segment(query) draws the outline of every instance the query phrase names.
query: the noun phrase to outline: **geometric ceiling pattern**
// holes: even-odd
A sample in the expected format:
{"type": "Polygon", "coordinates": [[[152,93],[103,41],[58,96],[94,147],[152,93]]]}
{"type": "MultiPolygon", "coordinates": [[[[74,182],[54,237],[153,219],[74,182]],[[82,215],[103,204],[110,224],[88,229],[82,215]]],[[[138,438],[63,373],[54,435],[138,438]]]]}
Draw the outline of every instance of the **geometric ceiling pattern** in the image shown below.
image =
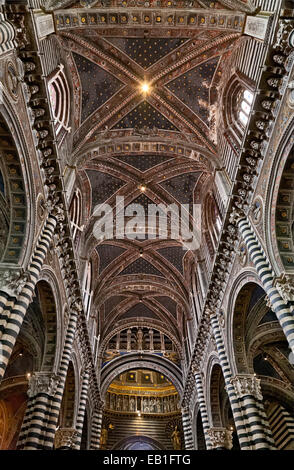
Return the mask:
{"type": "Polygon", "coordinates": [[[145,69],[146,69],[155,63],[160,59],[183,44],[188,39],[178,38],[173,39],[161,38],[108,38],[108,41],[128,55],[133,60],[145,69]]]}
{"type": "Polygon", "coordinates": [[[106,301],[104,304],[104,312],[106,317],[107,315],[107,314],[111,313],[114,308],[123,300],[126,298],[123,296],[113,296],[106,300],[106,301]]]}
{"type": "Polygon", "coordinates": [[[82,85],[82,102],[81,119],[83,121],[91,114],[102,105],[124,85],[114,76],[97,65],[79,54],[73,53],[74,60],[79,74],[82,85]]]}
{"type": "Polygon", "coordinates": [[[177,176],[171,179],[161,182],[160,181],[160,185],[176,199],[182,204],[193,204],[193,192],[196,184],[201,174],[200,171],[196,173],[189,173],[177,176]]]}
{"type": "Polygon", "coordinates": [[[91,184],[92,192],[92,208],[94,209],[97,204],[102,204],[123,186],[125,185],[125,182],[109,174],[94,170],[87,170],[87,174],[89,178],[91,184]]]}
{"type": "Polygon", "coordinates": [[[138,259],[126,267],[123,271],[118,274],[121,275],[142,274],[146,274],[160,276],[162,277],[163,275],[160,271],[155,268],[152,264],[143,258],[138,258],[138,259]]]}
{"type": "MultiPolygon", "coordinates": [[[[70,50],[74,59],[70,69],[80,89],[75,90],[75,127],[73,131],[73,153],[79,161],[78,171],[86,193],[91,185],[92,208],[107,201],[115,201],[115,194],[125,197],[125,209],[132,204],[140,204],[147,215],[150,204],[192,204],[195,199],[203,202],[213,182],[213,168],[218,157],[217,136],[209,111],[212,103],[216,104],[221,77],[224,72],[222,59],[228,57],[239,33],[234,31],[202,25],[200,13],[188,12],[186,24],[180,23],[181,15],[173,14],[173,26],[168,21],[171,10],[200,8],[217,9],[223,15],[222,7],[211,7],[209,0],[202,0],[198,3],[182,0],[172,2],[152,0],[147,2],[137,0],[124,2],[112,0],[95,3],[89,11],[79,13],[78,5],[74,14],[88,22],[87,27],[63,26],[59,36],[66,50],[70,50]],[[148,15],[156,22],[156,8],[165,12],[166,23],[157,25],[156,30],[144,23],[148,15]],[[131,23],[141,9],[148,11],[140,24],[131,23]],[[151,86],[148,93],[143,92],[141,86],[145,81],[151,86]],[[118,6],[119,11],[109,14],[109,7],[118,6]],[[128,26],[119,22],[128,17],[128,26]],[[107,19],[107,24],[102,25],[102,17],[107,19]],[[202,155],[198,160],[191,155],[202,155]]],[[[101,313],[101,338],[111,335],[114,329],[124,331],[130,321],[147,317],[149,324],[163,322],[165,328],[182,344],[183,338],[182,322],[178,322],[178,312],[190,318],[191,267],[197,262],[195,250],[185,250],[178,241],[173,240],[155,226],[141,224],[137,238],[126,237],[97,243],[93,234],[94,219],[91,214],[85,224],[83,234],[93,263],[96,267],[92,305],[101,313]],[[151,227],[154,237],[147,236],[151,227]]],[[[133,236],[139,229],[130,223],[131,215],[124,220],[133,236]]],[[[166,213],[161,211],[158,224],[165,220],[166,213]]],[[[168,231],[174,218],[168,214],[168,231]]]]}
{"type": "Polygon", "coordinates": [[[131,204],[134,204],[142,206],[144,208],[145,214],[148,214],[148,206],[155,203],[148,197],[143,193],[138,196],[138,197],[133,200],[132,200],[131,204]]]}
{"type": "Polygon", "coordinates": [[[177,315],[177,305],[175,301],[169,297],[167,296],[159,296],[154,299],[163,305],[162,306],[166,308],[176,319],[177,315]]]}
{"type": "Polygon", "coordinates": [[[139,303],[132,307],[125,313],[121,316],[122,319],[129,318],[140,317],[151,318],[155,318],[156,316],[153,310],[152,310],[142,303],[139,303]]]}
{"type": "Polygon", "coordinates": [[[122,254],[126,250],[123,248],[118,246],[105,244],[103,244],[96,247],[96,250],[99,256],[100,263],[99,264],[99,274],[107,267],[109,266],[112,261],[122,254]]]}
{"type": "Polygon", "coordinates": [[[179,130],[167,119],[160,113],[151,105],[147,101],[143,101],[134,109],[129,113],[114,126],[113,129],[143,128],[144,127],[151,128],[151,129],[155,127],[159,129],[177,131],[179,130]]]}
{"type": "Polygon", "coordinates": [[[168,83],[165,86],[190,108],[208,125],[209,111],[209,91],[210,85],[219,61],[219,57],[207,61],[201,64],[168,83]]]}
{"type": "Polygon", "coordinates": [[[180,246],[175,246],[171,247],[168,247],[156,250],[167,260],[182,274],[183,274],[183,258],[186,253],[186,251],[180,246]]]}

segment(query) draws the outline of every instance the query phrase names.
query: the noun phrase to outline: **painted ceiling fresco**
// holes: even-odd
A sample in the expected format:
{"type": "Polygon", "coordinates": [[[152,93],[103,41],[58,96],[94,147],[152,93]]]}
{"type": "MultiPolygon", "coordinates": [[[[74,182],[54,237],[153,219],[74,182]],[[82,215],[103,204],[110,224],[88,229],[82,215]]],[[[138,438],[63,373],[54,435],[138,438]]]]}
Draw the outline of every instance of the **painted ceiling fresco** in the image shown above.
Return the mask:
{"type": "MultiPolygon", "coordinates": [[[[190,204],[204,201],[213,177],[211,161],[217,160],[217,137],[214,125],[214,112],[224,61],[242,30],[242,15],[229,11],[227,15],[222,4],[216,1],[213,8],[210,1],[152,1],[113,0],[96,2],[92,8],[78,10],[92,2],[77,3],[69,12],[57,15],[60,38],[73,57],[71,71],[76,83],[75,129],[73,133],[74,154],[84,156],[78,169],[83,189],[91,199],[87,206],[90,215],[96,205],[115,200],[115,196],[124,196],[125,202],[124,209],[139,203],[147,215],[150,204],[190,204]],[[201,9],[212,9],[214,15],[201,14],[201,9]],[[195,15],[191,13],[191,8],[197,8],[195,15]]],[[[122,325],[134,318],[159,321],[166,315],[171,334],[180,337],[178,328],[182,314],[189,315],[191,284],[190,268],[196,263],[196,252],[185,248],[180,240],[173,240],[167,237],[148,238],[149,221],[138,237],[103,241],[98,244],[91,233],[94,220],[90,217],[84,232],[89,250],[87,255],[93,262],[95,280],[93,301],[105,319],[104,332],[110,334],[115,325],[122,325]]],[[[167,226],[170,231],[172,219],[169,213],[167,226]]],[[[165,218],[164,210],[160,216],[165,218]]]]}

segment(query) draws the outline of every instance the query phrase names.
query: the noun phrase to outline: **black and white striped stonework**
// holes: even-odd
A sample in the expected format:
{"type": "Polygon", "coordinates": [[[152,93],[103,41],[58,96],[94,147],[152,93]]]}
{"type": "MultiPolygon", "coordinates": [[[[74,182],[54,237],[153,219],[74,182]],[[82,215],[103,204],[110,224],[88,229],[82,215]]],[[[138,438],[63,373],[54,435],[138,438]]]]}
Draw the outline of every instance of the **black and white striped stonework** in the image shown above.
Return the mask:
{"type": "Polygon", "coordinates": [[[6,53],[8,51],[16,48],[17,46],[15,39],[15,31],[12,25],[5,19],[4,15],[0,11],[0,54],[6,53]]]}
{"type": "Polygon", "coordinates": [[[30,424],[33,414],[35,401],[35,397],[30,397],[28,400],[26,410],[22,424],[22,425],[18,439],[17,447],[18,451],[19,449],[23,449],[24,444],[26,440],[28,431],[29,431],[30,424]]]}
{"type": "Polygon", "coordinates": [[[81,390],[79,406],[77,418],[76,423],[76,429],[78,433],[78,435],[75,446],[73,447],[77,450],[80,449],[81,444],[83,427],[85,415],[87,401],[90,375],[88,371],[85,371],[83,378],[81,390]]]}
{"type": "Polygon", "coordinates": [[[72,348],[76,330],[78,317],[78,311],[72,307],[70,315],[61,361],[57,375],[60,379],[54,396],[41,393],[35,399],[34,404],[30,404],[30,412],[25,417],[22,427],[19,442],[19,448],[27,450],[41,449],[48,450],[52,449],[54,445],[54,439],[59,417],[62,399],[64,391],[67,373],[68,368],[71,356],[72,348]]]}
{"type": "Polygon", "coordinates": [[[253,442],[255,450],[274,449],[274,442],[272,438],[271,432],[268,425],[267,419],[263,415],[263,403],[258,401],[258,399],[252,395],[246,395],[239,399],[242,412],[245,421],[247,425],[248,432],[252,437],[253,442]]]}
{"type": "Polygon", "coordinates": [[[49,215],[40,236],[30,264],[28,268],[28,279],[21,291],[18,297],[12,305],[13,299],[8,297],[4,290],[0,292],[0,305],[4,304],[9,306],[6,311],[5,306],[0,318],[0,382],[3,377],[10,357],[29,305],[32,299],[48,249],[54,233],[57,221],[55,217],[49,215]]]}
{"type": "Polygon", "coordinates": [[[215,339],[219,358],[226,386],[226,388],[230,402],[236,428],[241,449],[248,450],[252,450],[252,444],[246,428],[240,407],[240,403],[235,394],[234,386],[231,383],[232,373],[228,362],[224,344],[218,319],[217,314],[213,314],[210,318],[215,339]]]}
{"type": "Polygon", "coordinates": [[[65,387],[66,380],[67,374],[68,369],[71,358],[72,349],[76,331],[78,318],[78,310],[71,308],[70,316],[66,334],[64,346],[61,360],[58,373],[60,377],[60,382],[57,389],[55,396],[52,400],[50,414],[50,421],[47,426],[46,437],[44,444],[44,449],[51,449],[54,443],[54,438],[58,422],[62,399],[65,387]]]}
{"type": "Polygon", "coordinates": [[[210,441],[209,436],[207,432],[209,428],[209,421],[208,416],[203,387],[201,375],[200,373],[195,373],[195,377],[197,394],[199,406],[201,417],[204,434],[205,439],[206,447],[207,450],[211,449],[211,445],[210,441]]]}
{"type": "Polygon", "coordinates": [[[294,419],[284,407],[277,403],[273,406],[271,408],[269,412],[269,421],[275,441],[276,446],[280,450],[294,450],[294,419]]]}
{"type": "Polygon", "coordinates": [[[98,410],[96,408],[93,413],[92,419],[91,432],[91,438],[90,449],[93,450],[98,450],[100,447],[100,442],[102,427],[102,408],[98,410]]]}
{"type": "Polygon", "coordinates": [[[263,425],[263,429],[267,440],[271,449],[276,449],[275,444],[272,433],[269,423],[268,418],[265,412],[263,401],[261,400],[256,399],[255,403],[258,410],[259,415],[263,425]]]}
{"type": "MultiPolygon", "coordinates": [[[[16,297],[14,296],[9,295],[8,293],[3,290],[0,290],[0,338],[1,338],[4,332],[12,310],[16,301],[16,297]]],[[[6,286],[1,286],[2,289],[6,286]]]]}
{"type": "Polygon", "coordinates": [[[193,441],[193,437],[191,421],[190,417],[189,408],[182,408],[182,418],[183,430],[184,436],[185,450],[193,450],[194,446],[193,441]]]}
{"type": "Polygon", "coordinates": [[[211,322],[216,342],[217,349],[223,373],[227,391],[229,398],[237,432],[241,449],[248,450],[272,449],[272,440],[269,428],[263,416],[261,415],[260,410],[264,406],[252,395],[247,395],[241,399],[237,397],[232,381],[232,375],[229,363],[227,359],[226,351],[217,314],[211,315],[211,322]]]}
{"type": "Polygon", "coordinates": [[[28,405],[22,426],[17,448],[20,449],[43,449],[44,442],[42,438],[44,437],[47,428],[50,415],[49,411],[52,397],[46,393],[38,393],[36,396],[29,399],[28,405]],[[30,447],[28,447],[28,443],[30,443],[30,447]]]}
{"type": "Polygon", "coordinates": [[[294,315],[283,299],[274,285],[273,271],[269,261],[254,232],[249,221],[245,218],[238,221],[238,226],[242,237],[246,244],[247,249],[251,259],[256,269],[259,278],[262,283],[268,297],[272,309],[276,315],[291,348],[294,354],[294,315]]]}

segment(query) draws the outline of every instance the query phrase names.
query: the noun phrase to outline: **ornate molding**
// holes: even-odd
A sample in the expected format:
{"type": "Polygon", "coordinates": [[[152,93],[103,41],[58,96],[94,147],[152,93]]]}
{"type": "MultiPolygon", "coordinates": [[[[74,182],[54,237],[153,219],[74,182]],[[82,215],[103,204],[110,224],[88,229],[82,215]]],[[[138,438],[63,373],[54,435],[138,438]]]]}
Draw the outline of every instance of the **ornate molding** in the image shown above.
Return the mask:
{"type": "Polygon", "coordinates": [[[29,280],[29,273],[22,270],[15,270],[0,270],[0,289],[5,292],[9,295],[15,297],[19,295],[27,281],[29,280]]]}
{"type": "Polygon", "coordinates": [[[280,276],[275,278],[274,283],[274,285],[285,302],[285,303],[292,302],[294,301],[294,283],[293,276],[284,273],[280,276]]]}
{"type": "Polygon", "coordinates": [[[56,395],[55,394],[61,379],[58,375],[45,372],[35,372],[32,376],[29,381],[29,387],[27,393],[30,398],[42,393],[52,396],[56,395]]]}
{"type": "Polygon", "coordinates": [[[273,46],[273,48],[283,53],[288,55],[291,51],[293,51],[294,44],[293,35],[293,21],[291,20],[286,19],[279,22],[279,27],[276,36],[276,41],[273,46]]]}
{"type": "Polygon", "coordinates": [[[75,446],[76,440],[78,436],[78,432],[73,428],[60,428],[56,431],[55,435],[55,439],[54,446],[55,444],[55,449],[62,448],[67,448],[71,449],[75,446]]]}
{"type": "MultiPolygon", "coordinates": [[[[107,26],[116,27],[118,32],[110,34],[121,34],[122,29],[134,28],[139,26],[148,29],[158,28],[164,37],[171,34],[172,31],[178,35],[188,34],[193,37],[198,31],[206,29],[241,33],[245,19],[240,7],[243,7],[243,11],[252,12],[243,1],[237,0],[232,1],[228,0],[223,0],[223,4],[239,2],[232,7],[234,11],[211,9],[195,9],[187,11],[182,8],[166,10],[161,8],[155,10],[146,8],[142,9],[135,8],[129,9],[116,7],[115,10],[100,8],[95,8],[64,9],[59,9],[55,12],[56,24],[59,31],[78,28],[101,28],[104,30],[107,26]]],[[[106,34],[109,34],[106,29],[106,34]]]]}
{"type": "Polygon", "coordinates": [[[242,398],[247,395],[253,395],[257,400],[262,400],[262,395],[260,385],[260,379],[253,375],[241,374],[243,375],[237,375],[230,379],[230,383],[234,386],[235,392],[238,398],[242,398]]]}
{"type": "Polygon", "coordinates": [[[225,428],[223,428],[213,427],[206,431],[209,437],[211,445],[213,449],[222,448],[228,449],[229,450],[233,447],[232,440],[232,431],[229,430],[225,428]]]}

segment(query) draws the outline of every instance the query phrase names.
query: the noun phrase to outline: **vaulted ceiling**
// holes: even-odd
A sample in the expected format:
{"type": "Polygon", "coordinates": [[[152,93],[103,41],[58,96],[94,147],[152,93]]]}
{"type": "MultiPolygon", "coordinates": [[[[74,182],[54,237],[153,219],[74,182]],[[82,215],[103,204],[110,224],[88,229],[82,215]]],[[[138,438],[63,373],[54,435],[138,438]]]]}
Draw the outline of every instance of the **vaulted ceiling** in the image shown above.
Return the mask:
{"type": "Polygon", "coordinates": [[[197,252],[183,249],[181,240],[149,238],[143,232],[139,239],[116,239],[99,242],[93,235],[94,218],[93,211],[97,204],[108,203],[114,208],[114,218],[119,213],[115,206],[117,196],[124,196],[125,207],[138,202],[147,210],[149,204],[203,204],[207,195],[213,193],[213,169],[220,163],[217,148],[218,90],[232,46],[242,33],[245,11],[251,8],[248,2],[237,1],[240,6],[239,13],[226,7],[231,2],[189,1],[114,1],[83,2],[55,12],[56,24],[60,43],[67,52],[69,68],[74,88],[74,123],[72,164],[77,165],[80,183],[85,203],[84,211],[87,221],[83,234],[83,246],[81,255],[92,259],[95,274],[94,303],[100,314],[102,333],[106,338],[116,327],[144,323],[168,332],[180,342],[185,332],[185,322],[191,318],[190,292],[191,288],[191,273],[197,261],[197,252]],[[150,86],[149,93],[142,91],[143,82],[150,86]]]}

